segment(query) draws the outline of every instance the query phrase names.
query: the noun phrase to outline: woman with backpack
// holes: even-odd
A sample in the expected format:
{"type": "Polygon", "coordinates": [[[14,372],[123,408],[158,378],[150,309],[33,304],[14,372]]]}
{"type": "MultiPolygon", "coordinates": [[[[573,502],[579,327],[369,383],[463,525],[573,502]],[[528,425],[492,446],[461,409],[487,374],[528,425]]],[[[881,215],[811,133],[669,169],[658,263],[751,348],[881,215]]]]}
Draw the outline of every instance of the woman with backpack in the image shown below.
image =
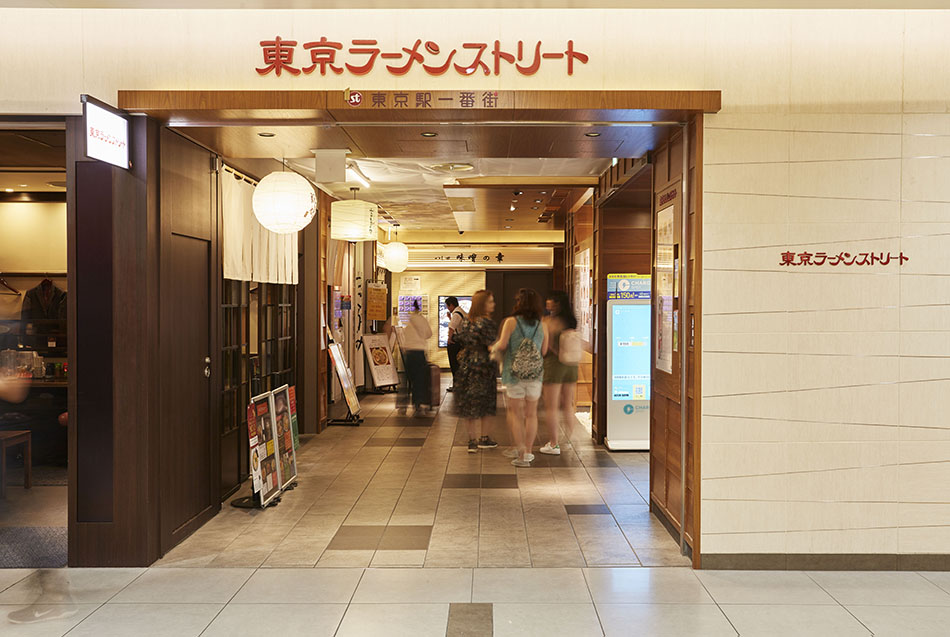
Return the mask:
{"type": "Polygon", "coordinates": [[[541,319],[543,310],[540,295],[532,289],[522,288],[517,294],[513,314],[503,322],[500,338],[492,348],[497,352],[504,353],[502,376],[508,401],[508,419],[512,434],[513,447],[503,454],[514,459],[511,464],[517,467],[528,467],[534,456],[531,452],[538,429],[537,409],[542,390],[543,368],[543,358],[548,348],[548,332],[541,319]]]}
{"type": "Polygon", "coordinates": [[[490,348],[497,334],[497,326],[490,317],[496,307],[492,293],[487,290],[480,290],[473,295],[469,313],[461,323],[459,330],[453,338],[460,346],[458,375],[455,390],[456,412],[466,423],[469,437],[468,452],[475,453],[480,449],[496,448],[498,443],[483,433],[484,419],[496,413],[497,391],[496,384],[497,366],[490,356],[490,348]]]}
{"type": "Polygon", "coordinates": [[[559,414],[563,414],[563,418],[565,425],[566,441],[570,442],[575,416],[575,393],[578,376],[578,367],[582,351],[579,336],[576,331],[577,320],[568,295],[562,291],[551,291],[546,300],[546,308],[549,314],[543,320],[548,330],[550,345],[544,360],[543,391],[546,424],[549,431],[549,441],[539,449],[540,453],[551,455],[560,455],[559,436],[559,414]]]}

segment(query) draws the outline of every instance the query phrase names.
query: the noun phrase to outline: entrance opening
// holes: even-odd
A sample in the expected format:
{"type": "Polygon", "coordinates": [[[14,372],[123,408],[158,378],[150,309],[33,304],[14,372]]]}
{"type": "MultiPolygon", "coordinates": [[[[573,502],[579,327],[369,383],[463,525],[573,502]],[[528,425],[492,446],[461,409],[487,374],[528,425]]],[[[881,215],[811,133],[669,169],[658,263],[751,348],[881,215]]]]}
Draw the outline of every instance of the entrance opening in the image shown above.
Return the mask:
{"type": "MultiPolygon", "coordinates": [[[[719,93],[513,92],[498,96],[495,108],[402,109],[388,92],[370,102],[335,93],[120,93],[120,108],[159,118],[171,131],[215,155],[218,200],[228,200],[222,180],[252,184],[273,172],[296,171],[318,187],[318,219],[299,235],[298,282],[268,291],[266,278],[243,283],[225,276],[220,283],[225,375],[219,419],[221,481],[216,491],[229,498],[249,490],[245,406],[269,375],[283,376],[276,384],[296,382],[303,444],[297,456],[302,489],[285,497],[299,500],[301,530],[250,556],[238,533],[230,544],[210,544],[201,529],[164,557],[165,564],[195,559],[196,546],[206,547],[209,564],[379,565],[403,558],[418,566],[531,565],[539,566],[680,565],[699,564],[698,476],[699,252],[702,113],[718,110],[719,93]],[[530,467],[514,468],[499,449],[467,450],[472,433],[458,415],[448,350],[439,343],[446,298],[470,299],[481,288],[494,292],[494,328],[512,313],[520,289],[564,292],[574,308],[584,352],[578,366],[575,399],[550,412],[543,404],[530,467]],[[637,381],[649,387],[649,450],[608,451],[614,393],[607,365],[609,281],[615,274],[649,276],[649,366],[637,381]],[[426,318],[434,336],[423,346],[427,360],[442,369],[431,398],[391,396],[375,376],[363,337],[406,325],[414,308],[426,318]],[[376,242],[351,243],[332,239],[332,202],[353,198],[380,206],[380,244],[399,242],[409,246],[409,267],[390,272],[376,242]],[[360,391],[362,426],[316,433],[353,409],[328,359],[331,341],[360,391]],[[367,315],[370,281],[386,287],[383,317],[367,315]],[[541,453],[557,412],[570,417],[559,425],[560,455],[541,453]],[[474,549],[459,550],[446,528],[474,527],[474,549]],[[408,403],[438,404],[438,413],[410,412],[408,403]],[[393,538],[409,525],[419,537],[401,543],[393,538]],[[316,524],[334,528],[304,539],[303,530],[316,524]],[[554,526],[559,529],[553,545],[541,537],[554,526]],[[531,501],[548,513],[533,521],[531,501]],[[387,554],[405,543],[412,556],[387,554]],[[520,499],[504,498],[509,488],[520,489],[520,499]]],[[[523,418],[521,399],[500,390],[495,414],[478,430],[505,446],[515,441],[509,431],[512,407],[523,418]]],[[[219,207],[226,248],[230,210],[219,207]]],[[[397,361],[411,346],[391,349],[397,361]]]]}
{"type": "Polygon", "coordinates": [[[37,120],[0,121],[0,568],[63,567],[67,560],[68,471],[67,466],[67,375],[69,370],[67,354],[67,310],[66,141],[64,121],[41,118],[37,120]]]}

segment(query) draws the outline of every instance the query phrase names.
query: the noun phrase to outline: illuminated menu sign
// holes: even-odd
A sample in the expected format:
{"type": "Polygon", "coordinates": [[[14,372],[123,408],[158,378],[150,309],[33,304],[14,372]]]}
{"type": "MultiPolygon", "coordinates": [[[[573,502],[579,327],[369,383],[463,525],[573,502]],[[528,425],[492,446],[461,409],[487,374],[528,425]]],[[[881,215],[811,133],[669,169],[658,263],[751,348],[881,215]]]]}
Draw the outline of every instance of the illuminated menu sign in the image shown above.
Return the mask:
{"type": "Polygon", "coordinates": [[[90,158],[102,161],[124,169],[129,169],[129,121],[124,117],[95,103],[85,96],[83,96],[86,155],[90,158]]]}

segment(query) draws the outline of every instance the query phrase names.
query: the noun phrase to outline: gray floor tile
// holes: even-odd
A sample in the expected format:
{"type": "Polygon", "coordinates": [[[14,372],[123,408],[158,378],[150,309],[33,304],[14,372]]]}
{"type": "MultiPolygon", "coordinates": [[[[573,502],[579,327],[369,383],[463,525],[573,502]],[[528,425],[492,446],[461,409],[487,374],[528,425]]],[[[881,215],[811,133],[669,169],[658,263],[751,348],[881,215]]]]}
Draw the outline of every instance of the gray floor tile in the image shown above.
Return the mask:
{"type": "Polygon", "coordinates": [[[89,604],[21,605],[0,605],[0,626],[4,637],[44,637],[52,635],[63,635],[82,621],[98,608],[98,604],[89,604]],[[24,621],[32,622],[33,618],[40,620],[33,623],[19,623],[24,621]]]}
{"type": "Polygon", "coordinates": [[[836,601],[807,575],[801,572],[769,571],[713,571],[699,570],[694,573],[706,588],[715,601],[720,604],[765,604],[782,605],[805,604],[811,605],[822,604],[837,605],[836,601]]]}
{"type": "Polygon", "coordinates": [[[197,603],[227,603],[252,575],[253,569],[235,568],[163,568],[150,569],[116,595],[111,601],[115,603],[151,603],[155,602],[174,604],[197,603]]]}
{"type": "Polygon", "coordinates": [[[143,573],[146,569],[136,568],[131,569],[121,568],[112,569],[104,568],[76,568],[74,569],[40,569],[7,588],[0,596],[0,604],[60,603],[64,601],[80,604],[87,603],[104,603],[143,573]]]}
{"type": "Polygon", "coordinates": [[[946,637],[950,631],[950,608],[943,606],[939,607],[925,606],[875,606],[858,604],[846,606],[848,610],[877,637],[946,637]]]}
{"type": "Polygon", "coordinates": [[[68,633],[72,637],[127,637],[131,635],[138,637],[197,637],[211,622],[223,607],[223,604],[109,604],[102,606],[68,633]]]}
{"type": "Polygon", "coordinates": [[[599,637],[603,635],[594,605],[590,603],[545,604],[531,603],[494,603],[494,637],[599,637]]]}
{"type": "Polygon", "coordinates": [[[950,606],[950,594],[919,574],[911,572],[811,572],[807,574],[813,579],[842,605],[860,604],[905,606],[950,606]]]}
{"type": "Polygon", "coordinates": [[[443,603],[472,602],[472,569],[436,569],[432,568],[394,569],[367,569],[364,574],[353,598],[354,603],[416,603],[420,602],[443,603]]]}
{"type": "Polygon", "coordinates": [[[262,632],[282,636],[305,635],[316,637],[333,637],[347,608],[347,604],[266,604],[266,618],[262,620],[262,606],[258,604],[231,604],[225,607],[202,635],[202,637],[260,637],[262,632]]]}
{"type": "Polygon", "coordinates": [[[690,604],[710,604],[715,603],[692,570],[682,568],[663,569],[655,568],[589,568],[584,571],[594,602],[598,604],[654,604],[667,603],[690,604]]]}
{"type": "Polygon", "coordinates": [[[577,568],[550,568],[542,569],[520,568],[480,568],[475,570],[474,577],[473,602],[514,603],[589,603],[591,598],[581,570],[577,568]]]}
{"type": "Polygon", "coordinates": [[[393,604],[373,603],[371,604],[351,604],[347,610],[337,633],[337,637],[367,637],[381,635],[388,637],[445,637],[449,610],[449,604],[429,604],[421,603],[393,604]]]}
{"type": "Polygon", "coordinates": [[[719,608],[714,605],[662,603],[651,604],[597,604],[597,609],[605,634],[609,637],[628,637],[632,635],[648,635],[652,637],[684,637],[691,636],[714,637],[734,637],[737,633],[719,608]]]}
{"type": "Polygon", "coordinates": [[[279,569],[275,568],[258,570],[232,599],[232,603],[243,604],[316,603],[349,603],[363,573],[362,569],[347,568],[279,569]]]}
{"type": "Polygon", "coordinates": [[[721,609],[743,637],[812,637],[816,635],[832,635],[836,637],[867,637],[871,635],[867,628],[843,607],[836,605],[788,605],[753,604],[749,605],[721,605],[721,609]]]}

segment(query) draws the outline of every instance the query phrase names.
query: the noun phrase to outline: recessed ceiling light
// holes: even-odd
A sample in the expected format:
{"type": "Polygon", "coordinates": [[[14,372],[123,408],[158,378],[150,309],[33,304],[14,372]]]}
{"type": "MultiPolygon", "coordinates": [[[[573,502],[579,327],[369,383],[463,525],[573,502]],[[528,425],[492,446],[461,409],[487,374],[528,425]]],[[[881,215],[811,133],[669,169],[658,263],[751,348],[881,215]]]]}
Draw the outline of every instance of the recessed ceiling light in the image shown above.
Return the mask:
{"type": "Polygon", "coordinates": [[[10,188],[4,188],[5,192],[10,193],[14,192],[14,189],[10,188]]]}
{"type": "Polygon", "coordinates": [[[47,182],[47,185],[51,187],[60,188],[65,188],[66,186],[66,182],[64,181],[50,181],[52,182],[47,182]]]}
{"type": "Polygon", "coordinates": [[[449,173],[454,172],[465,172],[474,170],[474,166],[469,163],[452,162],[448,163],[430,165],[431,169],[441,172],[445,172],[449,173]]]}
{"type": "Polygon", "coordinates": [[[431,131],[426,131],[421,133],[421,136],[428,138],[433,138],[438,136],[438,133],[431,131]]]}
{"type": "Polygon", "coordinates": [[[506,224],[505,229],[511,229],[512,227],[513,226],[507,225],[506,224]]]}
{"type": "Polygon", "coordinates": [[[542,203],[543,200],[541,199],[534,199],[535,203],[540,203],[538,204],[542,203]]]}
{"type": "Polygon", "coordinates": [[[19,186],[22,188],[25,188],[30,187],[26,184],[20,184],[19,186]]]}
{"type": "Polygon", "coordinates": [[[272,138],[276,136],[276,134],[272,132],[260,132],[259,131],[258,136],[265,138],[272,138]]]}
{"type": "Polygon", "coordinates": [[[506,218],[505,220],[506,222],[510,222],[514,221],[514,218],[506,218]]]}
{"type": "Polygon", "coordinates": [[[532,206],[531,210],[537,210],[540,208],[537,206],[532,206]]]}
{"type": "Polygon", "coordinates": [[[510,211],[513,212],[514,212],[516,208],[514,207],[516,206],[512,205],[510,207],[510,211]]]}
{"type": "Polygon", "coordinates": [[[547,194],[547,191],[540,191],[540,193],[538,194],[545,195],[547,194]]]}
{"type": "Polygon", "coordinates": [[[523,191],[519,190],[515,190],[517,191],[513,191],[513,193],[515,196],[519,196],[523,194],[523,191]]]}
{"type": "Polygon", "coordinates": [[[587,132],[589,133],[585,133],[585,136],[593,138],[598,137],[602,134],[598,132],[587,132]]]}

